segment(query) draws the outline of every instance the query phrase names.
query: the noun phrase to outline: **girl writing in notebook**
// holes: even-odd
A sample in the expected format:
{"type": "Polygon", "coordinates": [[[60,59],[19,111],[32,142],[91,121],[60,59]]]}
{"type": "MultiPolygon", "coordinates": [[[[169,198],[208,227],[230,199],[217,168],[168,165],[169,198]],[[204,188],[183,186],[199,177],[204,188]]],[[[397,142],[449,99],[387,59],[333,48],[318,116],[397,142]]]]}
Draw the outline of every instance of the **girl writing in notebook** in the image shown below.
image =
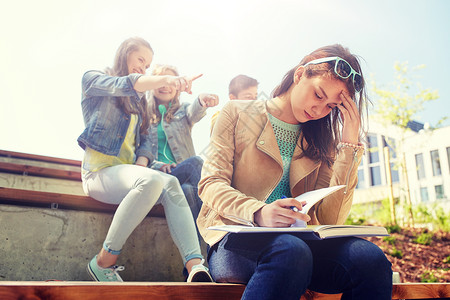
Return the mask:
{"type": "Polygon", "coordinates": [[[209,226],[229,224],[241,224],[270,227],[288,227],[298,219],[313,224],[343,224],[349,213],[357,180],[357,169],[364,151],[362,142],[362,115],[366,102],[365,83],[358,59],[341,45],[332,45],[317,49],[303,58],[299,64],[287,72],[280,84],[276,87],[270,100],[242,101],[230,101],[223,108],[217,120],[205,161],[199,186],[199,191],[203,204],[197,223],[203,237],[210,247],[208,262],[214,281],[247,284],[242,299],[299,299],[307,289],[324,293],[343,293],[343,299],[391,299],[392,275],[391,266],[381,249],[366,240],[353,237],[317,241],[303,240],[294,234],[236,233],[208,230],[209,226]],[[301,210],[301,205],[293,198],[307,191],[343,184],[345,188],[326,197],[305,214],[292,210],[292,205],[301,210]]]}

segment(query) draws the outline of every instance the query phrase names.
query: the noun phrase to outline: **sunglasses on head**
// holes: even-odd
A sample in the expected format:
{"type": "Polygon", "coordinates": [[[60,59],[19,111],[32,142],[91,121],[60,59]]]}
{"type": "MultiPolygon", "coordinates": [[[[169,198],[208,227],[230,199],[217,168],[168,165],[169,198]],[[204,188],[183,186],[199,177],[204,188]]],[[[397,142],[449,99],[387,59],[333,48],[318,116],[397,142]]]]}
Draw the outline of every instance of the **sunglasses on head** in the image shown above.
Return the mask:
{"type": "Polygon", "coordinates": [[[332,61],[336,61],[334,69],[335,74],[341,78],[346,79],[353,75],[352,79],[354,87],[356,92],[361,92],[363,84],[361,74],[353,69],[349,63],[343,59],[339,57],[335,56],[336,57],[326,57],[318,59],[313,60],[305,64],[304,67],[313,64],[318,64],[332,61]]]}

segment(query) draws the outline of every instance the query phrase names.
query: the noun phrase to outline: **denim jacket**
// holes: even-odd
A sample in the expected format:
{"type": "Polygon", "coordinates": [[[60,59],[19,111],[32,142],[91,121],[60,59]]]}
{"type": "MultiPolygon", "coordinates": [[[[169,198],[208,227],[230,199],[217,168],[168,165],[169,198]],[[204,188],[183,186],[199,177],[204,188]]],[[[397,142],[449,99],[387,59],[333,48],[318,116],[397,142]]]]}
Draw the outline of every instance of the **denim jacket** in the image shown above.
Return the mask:
{"type": "MultiPolygon", "coordinates": [[[[118,98],[123,96],[133,98],[137,101],[142,101],[143,93],[137,92],[134,88],[135,83],[142,74],[132,74],[122,77],[110,76],[100,71],[88,71],[83,75],[82,82],[82,103],[81,101],[85,129],[77,140],[80,146],[84,149],[88,147],[107,155],[117,156],[119,153],[128,129],[130,122],[130,117],[117,106],[118,98]]],[[[149,143],[146,135],[142,135],[137,132],[135,144],[137,157],[142,156],[147,157],[151,163],[154,157],[149,150],[149,143]]],[[[142,122],[141,116],[138,116],[138,123],[137,128],[139,129],[142,122]]]]}
{"type": "MultiPolygon", "coordinates": [[[[195,156],[195,151],[191,134],[193,125],[202,119],[206,114],[206,107],[201,106],[198,97],[193,103],[182,103],[179,109],[175,113],[173,118],[170,123],[165,121],[163,124],[163,128],[166,134],[168,143],[173,154],[177,164],[192,156],[195,156]]],[[[158,124],[151,124],[149,130],[149,138],[151,146],[151,153],[156,158],[158,154],[158,137],[157,130],[158,124]]],[[[151,167],[154,169],[158,169],[165,163],[155,161],[151,167]]]]}

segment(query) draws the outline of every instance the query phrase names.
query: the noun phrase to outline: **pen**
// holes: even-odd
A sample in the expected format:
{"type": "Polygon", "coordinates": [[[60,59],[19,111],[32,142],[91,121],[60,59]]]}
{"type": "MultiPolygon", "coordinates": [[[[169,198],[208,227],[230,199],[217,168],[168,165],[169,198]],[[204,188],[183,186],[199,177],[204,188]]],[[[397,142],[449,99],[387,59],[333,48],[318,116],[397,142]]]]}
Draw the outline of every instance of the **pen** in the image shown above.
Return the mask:
{"type": "MultiPolygon", "coordinates": [[[[299,212],[301,211],[297,208],[298,207],[292,206],[289,208],[295,212],[299,212]]],[[[285,195],[283,195],[282,194],[281,199],[287,198],[285,195]]]]}

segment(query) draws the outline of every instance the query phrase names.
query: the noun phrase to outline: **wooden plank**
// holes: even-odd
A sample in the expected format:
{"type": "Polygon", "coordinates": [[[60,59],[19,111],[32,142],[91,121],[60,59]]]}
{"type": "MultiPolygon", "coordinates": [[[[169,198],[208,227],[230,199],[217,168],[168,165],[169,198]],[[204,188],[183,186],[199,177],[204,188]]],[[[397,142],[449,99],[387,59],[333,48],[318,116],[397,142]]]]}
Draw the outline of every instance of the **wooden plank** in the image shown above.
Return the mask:
{"type": "Polygon", "coordinates": [[[0,156],[13,157],[18,158],[22,158],[41,161],[49,162],[58,163],[69,165],[77,166],[81,167],[81,161],[77,160],[68,159],[52,157],[48,156],[38,155],[25,153],[17,152],[12,151],[0,150],[0,156]]]}
{"type": "Polygon", "coordinates": [[[450,299],[450,283],[399,283],[393,285],[393,295],[392,299],[436,299],[443,298],[450,299]]]}
{"type": "MultiPolygon", "coordinates": [[[[240,299],[245,287],[244,285],[236,284],[196,283],[168,282],[135,282],[113,283],[83,282],[63,282],[59,281],[43,282],[32,281],[30,282],[10,281],[0,282],[0,299],[10,300],[21,299],[81,299],[86,300],[102,298],[119,299],[151,299],[166,300],[189,299],[196,299],[207,300],[205,299],[229,300],[240,299]]],[[[401,283],[394,285],[393,299],[442,299],[450,297],[450,283],[401,283]]],[[[305,295],[301,297],[301,300],[331,300],[340,299],[341,294],[327,295],[329,294],[313,293],[308,291],[305,295]]]]}
{"type": "Polygon", "coordinates": [[[58,163],[33,160],[20,158],[10,157],[1,156],[0,154],[0,162],[11,163],[19,165],[27,165],[31,166],[47,168],[64,170],[71,171],[75,171],[80,172],[81,168],[80,166],[76,166],[58,163]]]}
{"type": "MultiPolygon", "coordinates": [[[[0,187],[0,201],[4,203],[11,204],[45,206],[49,207],[57,203],[57,208],[102,212],[113,213],[117,209],[117,205],[106,204],[87,196],[56,193],[8,188],[0,187]]],[[[156,205],[149,213],[150,216],[163,217],[165,216],[163,207],[160,205],[156,205]]]]}
{"type": "Polygon", "coordinates": [[[66,179],[70,180],[81,181],[81,171],[72,171],[57,169],[47,168],[28,165],[11,163],[5,162],[0,162],[0,171],[5,172],[19,174],[53,178],[66,179]]]}
{"type": "Polygon", "coordinates": [[[110,299],[121,300],[138,299],[161,300],[196,299],[208,300],[212,299],[219,300],[227,300],[240,299],[245,286],[241,285],[206,283],[144,283],[91,283],[83,282],[67,284],[50,282],[46,283],[28,282],[21,285],[13,282],[0,283],[0,299],[8,300],[19,299],[81,299],[85,300],[98,299],[110,299]]]}

